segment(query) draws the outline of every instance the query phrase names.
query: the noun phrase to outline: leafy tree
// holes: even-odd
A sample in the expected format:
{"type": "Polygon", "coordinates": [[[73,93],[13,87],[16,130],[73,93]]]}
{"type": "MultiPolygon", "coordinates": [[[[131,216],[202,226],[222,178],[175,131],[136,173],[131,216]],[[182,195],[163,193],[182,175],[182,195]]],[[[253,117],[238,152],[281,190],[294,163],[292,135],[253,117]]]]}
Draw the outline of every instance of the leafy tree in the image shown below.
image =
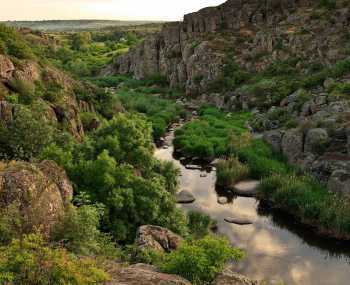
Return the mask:
{"type": "Polygon", "coordinates": [[[48,145],[53,139],[53,127],[43,119],[40,106],[36,106],[31,111],[28,107],[22,106],[18,106],[15,112],[14,120],[10,122],[8,126],[0,126],[0,157],[4,158],[13,159],[29,160],[34,157],[40,154],[44,147],[48,145]]]}
{"type": "Polygon", "coordinates": [[[72,37],[72,46],[74,50],[82,50],[86,49],[88,45],[91,41],[91,34],[88,32],[81,32],[79,33],[75,33],[72,37]]]}

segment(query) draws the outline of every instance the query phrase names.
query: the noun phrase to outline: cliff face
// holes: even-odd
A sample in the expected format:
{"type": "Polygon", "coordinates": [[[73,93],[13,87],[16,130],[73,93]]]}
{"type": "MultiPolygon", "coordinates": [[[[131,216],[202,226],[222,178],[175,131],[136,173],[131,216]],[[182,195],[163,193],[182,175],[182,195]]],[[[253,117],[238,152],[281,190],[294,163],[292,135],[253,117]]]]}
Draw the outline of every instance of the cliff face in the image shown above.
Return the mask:
{"type": "Polygon", "coordinates": [[[234,51],[234,59],[236,63],[250,71],[261,71],[274,60],[298,57],[304,64],[320,59],[325,65],[345,56],[343,52],[339,50],[342,40],[342,36],[349,26],[350,13],[348,9],[340,9],[327,20],[318,18],[312,8],[319,2],[315,0],[230,0],[220,6],[207,8],[184,16],[184,22],[167,23],[161,32],[147,39],[139,46],[119,58],[102,72],[106,75],[117,74],[133,74],[138,80],[156,74],[166,75],[172,87],[185,87],[188,94],[202,94],[206,92],[211,83],[219,78],[222,74],[228,50],[234,51]]]}
{"type": "Polygon", "coordinates": [[[242,110],[254,110],[254,120],[250,123],[255,131],[264,132],[266,141],[287,156],[290,162],[310,171],[321,180],[328,184],[331,190],[350,194],[350,150],[349,99],[346,94],[350,83],[349,69],[350,39],[349,35],[350,17],[350,2],[338,0],[333,2],[334,6],[322,6],[318,0],[230,0],[219,6],[203,9],[195,13],[185,15],[184,21],[166,24],[161,32],[147,39],[139,46],[119,58],[104,70],[104,74],[133,74],[139,80],[155,74],[166,75],[171,86],[185,88],[187,95],[194,95],[203,103],[211,103],[220,108],[231,111],[242,110]],[[224,89],[220,85],[236,76],[235,71],[227,76],[225,69],[232,63],[252,78],[256,75],[260,75],[253,80],[224,89]],[[303,82],[305,77],[310,79],[306,88],[303,82]],[[265,75],[271,71],[275,74],[271,78],[265,75]],[[272,65],[278,63],[277,69],[272,65]],[[297,79],[296,87],[292,86],[297,79]],[[301,87],[307,90],[297,90],[301,87]]]}

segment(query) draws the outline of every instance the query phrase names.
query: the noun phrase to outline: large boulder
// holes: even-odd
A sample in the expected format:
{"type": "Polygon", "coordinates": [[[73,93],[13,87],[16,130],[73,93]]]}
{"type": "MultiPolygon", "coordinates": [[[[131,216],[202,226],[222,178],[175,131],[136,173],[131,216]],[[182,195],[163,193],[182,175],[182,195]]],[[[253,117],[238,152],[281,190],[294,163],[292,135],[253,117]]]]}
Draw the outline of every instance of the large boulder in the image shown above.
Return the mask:
{"type": "Polygon", "coordinates": [[[136,241],[137,246],[141,249],[149,249],[162,252],[169,252],[178,248],[183,239],[178,235],[167,229],[162,227],[149,225],[145,225],[140,227],[137,232],[136,241]]]}
{"type": "Polygon", "coordinates": [[[328,189],[333,192],[342,194],[350,197],[350,175],[349,171],[343,170],[337,170],[332,173],[332,174],[328,182],[328,189]]]}
{"type": "MultiPolygon", "coordinates": [[[[54,226],[61,218],[64,214],[65,208],[70,202],[72,198],[73,189],[64,171],[53,162],[46,161],[36,164],[32,164],[24,162],[12,162],[8,164],[2,164],[0,167],[0,208],[5,209],[15,207],[17,213],[23,222],[22,229],[26,232],[30,232],[36,229],[40,230],[44,236],[49,236],[54,226]]],[[[12,217],[15,219],[19,217],[12,217]]]]}
{"type": "Polygon", "coordinates": [[[5,81],[9,80],[12,76],[12,74],[15,69],[15,68],[12,62],[9,58],[5,56],[0,54],[0,81],[5,81]]]}
{"type": "Polygon", "coordinates": [[[304,149],[305,152],[318,153],[322,152],[324,149],[329,140],[329,136],[327,130],[320,128],[309,129],[306,135],[304,149]]]}
{"type": "Polygon", "coordinates": [[[292,129],[287,131],[283,137],[282,142],[282,149],[283,153],[287,156],[289,162],[293,164],[295,164],[298,160],[302,154],[303,152],[304,135],[303,134],[300,130],[296,129],[292,129]]]}
{"type": "Polygon", "coordinates": [[[176,275],[171,275],[158,272],[154,267],[147,265],[141,264],[138,264],[127,267],[120,267],[109,274],[112,276],[112,281],[109,282],[108,285],[191,285],[191,283],[183,278],[176,275]]]}
{"type": "Polygon", "coordinates": [[[257,285],[259,284],[257,281],[253,280],[250,279],[245,276],[239,274],[234,272],[229,269],[226,269],[216,278],[212,284],[215,285],[257,285]]]}
{"type": "Polygon", "coordinates": [[[274,130],[265,132],[264,131],[263,138],[267,143],[271,145],[272,149],[277,152],[280,152],[282,149],[282,142],[283,134],[281,131],[277,130],[274,130]]]}

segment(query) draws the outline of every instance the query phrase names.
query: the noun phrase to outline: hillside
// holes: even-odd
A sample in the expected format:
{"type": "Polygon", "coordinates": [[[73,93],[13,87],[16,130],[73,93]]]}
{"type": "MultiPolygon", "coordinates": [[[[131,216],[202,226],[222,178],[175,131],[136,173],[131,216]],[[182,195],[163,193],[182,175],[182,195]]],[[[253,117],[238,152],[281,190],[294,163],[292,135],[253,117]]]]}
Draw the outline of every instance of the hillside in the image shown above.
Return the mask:
{"type": "Polygon", "coordinates": [[[194,13],[186,15],[183,22],[168,23],[158,35],[147,38],[143,43],[126,54],[117,58],[114,63],[104,70],[104,74],[131,74],[140,79],[159,73],[167,77],[170,86],[184,88],[187,95],[203,103],[211,103],[222,109],[231,111],[250,110],[255,114],[250,127],[257,132],[263,132],[266,139],[277,151],[281,151],[288,157],[289,162],[309,171],[328,186],[334,192],[350,193],[349,182],[350,141],[348,116],[349,112],[348,79],[350,69],[348,28],[350,23],[349,3],[345,1],[320,1],[316,0],[302,1],[244,1],[230,0],[220,6],[212,8],[206,8],[194,13]]]}

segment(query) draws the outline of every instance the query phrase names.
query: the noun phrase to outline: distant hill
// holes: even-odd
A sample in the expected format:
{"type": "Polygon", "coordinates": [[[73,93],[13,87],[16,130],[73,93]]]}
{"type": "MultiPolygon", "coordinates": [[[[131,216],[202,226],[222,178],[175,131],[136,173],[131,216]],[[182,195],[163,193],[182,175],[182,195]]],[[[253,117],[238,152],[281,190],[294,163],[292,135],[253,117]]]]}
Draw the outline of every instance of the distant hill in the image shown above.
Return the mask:
{"type": "Polygon", "coordinates": [[[162,22],[156,22],[146,21],[130,21],[108,20],[44,20],[42,21],[9,21],[3,22],[7,25],[14,27],[26,27],[34,30],[49,31],[58,31],[56,32],[65,31],[93,30],[103,29],[110,27],[116,27],[135,26],[151,24],[155,23],[158,24],[162,22]]]}

